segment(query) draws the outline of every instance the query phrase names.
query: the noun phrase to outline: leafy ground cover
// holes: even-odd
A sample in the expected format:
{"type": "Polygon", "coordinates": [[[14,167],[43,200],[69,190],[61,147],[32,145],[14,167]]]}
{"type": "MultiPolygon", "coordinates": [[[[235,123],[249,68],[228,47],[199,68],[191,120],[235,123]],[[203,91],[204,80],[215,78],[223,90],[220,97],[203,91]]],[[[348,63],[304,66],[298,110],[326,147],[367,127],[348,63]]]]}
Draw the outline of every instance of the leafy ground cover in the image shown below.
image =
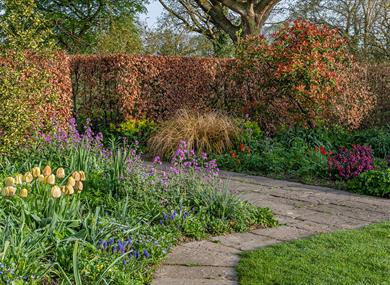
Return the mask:
{"type": "Polygon", "coordinates": [[[378,191],[377,185],[389,182],[385,179],[380,178],[389,170],[390,142],[390,133],[388,127],[356,131],[352,132],[339,127],[332,127],[318,126],[314,129],[310,128],[299,127],[282,129],[271,136],[264,135],[256,123],[248,121],[241,124],[242,134],[237,140],[233,149],[223,154],[217,154],[213,156],[217,161],[221,168],[227,170],[257,174],[278,178],[296,180],[306,183],[324,185],[377,196],[388,197],[388,191],[378,191]]]}
{"type": "Polygon", "coordinates": [[[319,284],[323,285],[334,284],[354,285],[359,284],[390,284],[390,265],[388,261],[390,257],[390,247],[389,242],[390,222],[374,225],[357,230],[343,231],[329,234],[325,234],[302,240],[293,241],[246,253],[242,257],[237,268],[241,285],[268,284],[289,284],[310,285],[319,284]]]}
{"type": "MultiPolygon", "coordinates": [[[[160,173],[155,167],[146,168],[135,148],[130,148],[124,143],[112,141],[108,147],[103,145],[102,134],[94,134],[87,125],[82,133],[78,132],[73,120],[67,130],[55,127],[55,131],[37,134],[35,141],[28,146],[16,150],[8,157],[2,157],[0,161],[0,182],[2,186],[2,196],[0,202],[0,284],[143,284],[149,282],[155,267],[177,243],[190,239],[201,239],[205,237],[235,231],[245,231],[252,227],[265,227],[277,225],[270,210],[256,207],[240,200],[226,189],[219,177],[216,163],[205,155],[198,156],[183,142],[173,158],[170,170],[160,173]]],[[[156,158],[153,165],[160,164],[160,159],[156,158]]]]}

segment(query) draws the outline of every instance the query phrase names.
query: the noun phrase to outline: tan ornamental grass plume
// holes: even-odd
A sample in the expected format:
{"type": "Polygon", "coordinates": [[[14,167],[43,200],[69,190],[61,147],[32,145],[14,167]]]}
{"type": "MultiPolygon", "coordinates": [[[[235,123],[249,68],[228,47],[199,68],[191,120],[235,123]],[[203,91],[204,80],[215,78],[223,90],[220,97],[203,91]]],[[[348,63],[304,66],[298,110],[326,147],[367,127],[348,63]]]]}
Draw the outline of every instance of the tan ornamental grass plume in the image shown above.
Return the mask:
{"type": "Polygon", "coordinates": [[[188,145],[189,149],[194,149],[197,151],[204,151],[208,153],[221,153],[231,148],[234,140],[239,134],[239,129],[231,118],[225,115],[215,112],[208,112],[203,114],[199,112],[184,110],[180,110],[173,119],[162,122],[159,128],[152,135],[148,142],[149,149],[152,154],[167,157],[171,157],[178,148],[180,141],[186,141],[188,145]]]}

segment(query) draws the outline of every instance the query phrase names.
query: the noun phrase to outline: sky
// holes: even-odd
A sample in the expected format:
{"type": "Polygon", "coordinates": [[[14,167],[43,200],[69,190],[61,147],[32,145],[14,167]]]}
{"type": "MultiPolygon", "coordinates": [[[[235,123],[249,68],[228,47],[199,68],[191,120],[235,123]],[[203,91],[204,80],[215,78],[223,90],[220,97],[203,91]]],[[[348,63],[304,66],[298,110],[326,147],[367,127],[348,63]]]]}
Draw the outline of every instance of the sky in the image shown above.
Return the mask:
{"type": "Polygon", "coordinates": [[[150,28],[151,27],[156,23],[157,19],[161,14],[163,12],[163,8],[160,3],[156,0],[152,0],[150,4],[148,5],[147,6],[148,13],[146,15],[142,15],[141,18],[142,21],[146,21],[146,22],[150,28]]]}

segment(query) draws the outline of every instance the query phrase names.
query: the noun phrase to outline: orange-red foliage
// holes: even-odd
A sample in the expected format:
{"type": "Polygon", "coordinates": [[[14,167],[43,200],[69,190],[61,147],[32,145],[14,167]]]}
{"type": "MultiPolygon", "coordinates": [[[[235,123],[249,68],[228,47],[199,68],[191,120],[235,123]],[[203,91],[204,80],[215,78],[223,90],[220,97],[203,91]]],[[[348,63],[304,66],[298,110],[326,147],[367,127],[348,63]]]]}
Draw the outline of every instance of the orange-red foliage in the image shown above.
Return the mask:
{"type": "MultiPolygon", "coordinates": [[[[74,83],[74,88],[76,96],[77,114],[84,117],[103,118],[108,121],[118,121],[128,118],[135,118],[146,117],[158,120],[170,118],[178,110],[184,108],[203,111],[216,109],[220,106],[225,106],[227,98],[231,95],[234,88],[234,83],[231,77],[230,63],[234,60],[226,59],[177,57],[140,56],[112,55],[114,56],[79,56],[73,57],[72,64],[74,83]]],[[[233,92],[235,96],[239,97],[239,101],[246,100],[243,92],[233,92]]]]}

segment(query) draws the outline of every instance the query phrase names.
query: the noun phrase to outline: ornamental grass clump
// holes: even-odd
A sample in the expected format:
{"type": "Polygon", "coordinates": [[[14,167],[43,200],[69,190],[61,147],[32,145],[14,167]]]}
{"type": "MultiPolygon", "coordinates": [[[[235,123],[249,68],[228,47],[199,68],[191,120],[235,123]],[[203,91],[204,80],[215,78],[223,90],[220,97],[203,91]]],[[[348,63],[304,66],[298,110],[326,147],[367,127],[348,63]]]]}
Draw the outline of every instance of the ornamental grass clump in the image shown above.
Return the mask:
{"type": "Polygon", "coordinates": [[[340,147],[337,153],[333,155],[328,158],[329,175],[334,178],[340,178],[344,180],[348,180],[358,176],[362,173],[374,169],[374,159],[371,146],[353,145],[351,150],[344,147],[340,147]]]}
{"type": "Polygon", "coordinates": [[[165,157],[171,157],[176,151],[178,146],[181,141],[186,141],[189,148],[199,152],[204,151],[210,153],[221,153],[231,148],[235,139],[239,134],[239,130],[233,121],[227,116],[214,112],[203,113],[185,110],[180,110],[173,119],[163,122],[154,133],[149,140],[148,144],[150,152],[155,155],[159,155],[165,157]]]}

